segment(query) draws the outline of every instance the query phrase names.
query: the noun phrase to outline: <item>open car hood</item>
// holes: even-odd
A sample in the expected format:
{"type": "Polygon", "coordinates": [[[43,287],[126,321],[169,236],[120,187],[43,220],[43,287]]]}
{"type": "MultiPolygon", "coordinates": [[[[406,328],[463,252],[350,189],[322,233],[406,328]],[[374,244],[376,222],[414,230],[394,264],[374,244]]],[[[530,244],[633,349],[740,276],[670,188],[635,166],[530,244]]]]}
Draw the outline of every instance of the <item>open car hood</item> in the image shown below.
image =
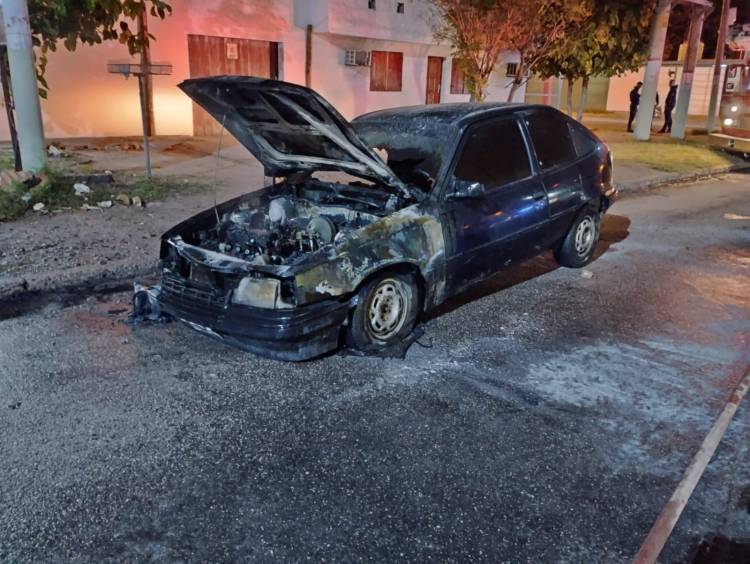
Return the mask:
{"type": "Polygon", "coordinates": [[[235,76],[217,76],[184,80],[179,86],[185,93],[220,123],[262,163],[268,175],[283,176],[298,172],[309,172],[318,170],[341,171],[386,185],[399,193],[408,195],[409,191],[403,183],[372,149],[358,137],[348,122],[325,100],[311,89],[284,82],[253,77],[235,76]]]}

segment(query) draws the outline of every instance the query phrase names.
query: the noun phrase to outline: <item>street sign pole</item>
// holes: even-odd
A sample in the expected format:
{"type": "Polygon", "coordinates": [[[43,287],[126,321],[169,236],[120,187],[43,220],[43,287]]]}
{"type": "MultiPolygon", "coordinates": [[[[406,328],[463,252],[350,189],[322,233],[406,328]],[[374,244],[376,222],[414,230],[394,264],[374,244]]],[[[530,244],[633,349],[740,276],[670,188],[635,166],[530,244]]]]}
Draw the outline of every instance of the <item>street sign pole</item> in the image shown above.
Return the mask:
{"type": "Polygon", "coordinates": [[[146,174],[148,178],[152,178],[152,171],[150,151],[149,136],[150,129],[149,124],[149,115],[147,93],[147,80],[154,75],[171,75],[173,66],[169,63],[148,63],[112,62],[107,65],[108,73],[117,74],[121,74],[127,78],[131,75],[136,76],[138,80],[140,105],[142,122],[143,136],[143,146],[146,168],[146,174]]]}
{"type": "Polygon", "coordinates": [[[152,177],[151,161],[150,156],[149,136],[148,134],[149,130],[146,93],[146,78],[143,74],[139,74],[138,79],[141,111],[143,134],[143,144],[146,167],[146,174],[148,178],[152,177]]]}

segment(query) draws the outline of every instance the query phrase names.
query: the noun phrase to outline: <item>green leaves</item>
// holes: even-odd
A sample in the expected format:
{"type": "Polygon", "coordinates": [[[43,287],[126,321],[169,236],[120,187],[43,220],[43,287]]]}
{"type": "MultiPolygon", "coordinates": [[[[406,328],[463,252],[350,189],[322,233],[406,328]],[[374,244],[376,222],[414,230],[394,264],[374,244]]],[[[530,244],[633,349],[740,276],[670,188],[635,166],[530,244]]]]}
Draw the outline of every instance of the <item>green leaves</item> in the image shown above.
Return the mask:
{"type": "Polygon", "coordinates": [[[37,62],[37,72],[40,85],[40,96],[45,97],[48,87],[44,79],[47,61],[47,52],[56,50],[57,41],[61,41],[67,50],[74,51],[79,43],[90,45],[100,44],[104,41],[117,40],[127,46],[131,55],[141,52],[149,40],[149,35],[137,31],[133,32],[127,20],[135,20],[141,13],[146,12],[161,19],[172,13],[172,7],[162,0],[28,0],[33,45],[41,49],[37,62]]]}
{"type": "Polygon", "coordinates": [[[647,51],[651,18],[655,7],[655,0],[636,2],[629,0],[609,0],[605,2],[594,0],[564,0],[564,5],[578,14],[579,20],[572,19],[566,28],[564,37],[535,64],[533,70],[543,78],[562,75],[572,81],[592,75],[611,76],[635,70],[642,65],[647,51]]]}

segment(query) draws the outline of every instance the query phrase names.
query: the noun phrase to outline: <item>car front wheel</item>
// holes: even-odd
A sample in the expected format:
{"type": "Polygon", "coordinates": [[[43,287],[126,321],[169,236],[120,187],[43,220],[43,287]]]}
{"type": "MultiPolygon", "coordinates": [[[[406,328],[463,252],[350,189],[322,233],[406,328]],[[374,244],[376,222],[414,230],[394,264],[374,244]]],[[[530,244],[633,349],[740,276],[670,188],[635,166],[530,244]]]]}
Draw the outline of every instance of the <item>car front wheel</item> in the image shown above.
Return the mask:
{"type": "Polygon", "coordinates": [[[392,346],[409,336],[416,322],[419,310],[419,292],[413,276],[408,274],[390,272],[378,275],[362,286],[358,294],[357,304],[353,311],[347,333],[347,345],[361,351],[371,351],[392,346]]]}
{"type": "Polygon", "coordinates": [[[563,266],[573,268],[581,268],[592,260],[599,239],[600,229],[600,214],[595,208],[586,208],[577,217],[555,255],[558,262],[563,266]]]}

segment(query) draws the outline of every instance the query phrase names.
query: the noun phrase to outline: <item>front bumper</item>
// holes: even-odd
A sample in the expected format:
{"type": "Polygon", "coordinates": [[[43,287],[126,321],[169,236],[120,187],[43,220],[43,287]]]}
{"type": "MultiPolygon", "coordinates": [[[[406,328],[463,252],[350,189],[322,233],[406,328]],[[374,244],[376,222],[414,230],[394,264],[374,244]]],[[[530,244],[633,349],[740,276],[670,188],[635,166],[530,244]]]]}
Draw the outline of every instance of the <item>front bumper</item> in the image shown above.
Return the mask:
{"type": "Polygon", "coordinates": [[[280,360],[297,361],[313,359],[338,348],[341,327],[348,315],[349,305],[347,301],[333,299],[288,309],[264,309],[230,303],[226,297],[218,296],[210,290],[195,285],[180,277],[165,273],[158,300],[162,310],[200,332],[261,356],[280,360]]]}

